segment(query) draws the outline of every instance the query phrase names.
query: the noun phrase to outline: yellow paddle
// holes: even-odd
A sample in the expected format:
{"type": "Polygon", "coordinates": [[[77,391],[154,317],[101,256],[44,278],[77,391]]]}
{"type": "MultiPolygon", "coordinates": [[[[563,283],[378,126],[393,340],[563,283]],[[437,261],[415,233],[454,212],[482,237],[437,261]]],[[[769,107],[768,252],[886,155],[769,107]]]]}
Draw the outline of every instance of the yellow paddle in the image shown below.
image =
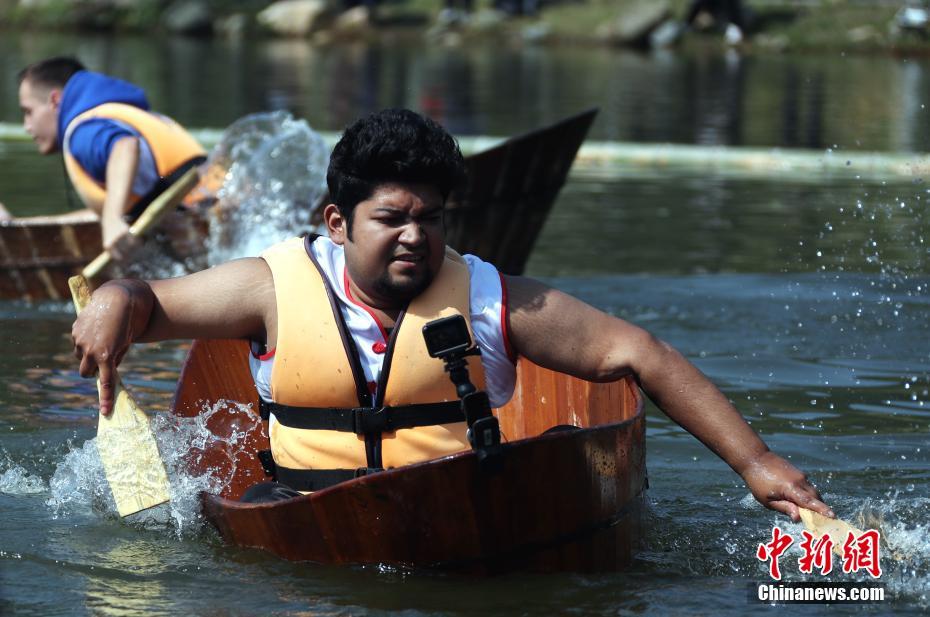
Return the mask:
{"type": "Polygon", "coordinates": [[[842,550],[843,541],[848,537],[848,533],[851,532],[857,537],[861,536],[863,532],[844,521],[839,519],[831,519],[816,512],[799,506],[799,511],[801,519],[807,530],[819,538],[828,533],[835,543],[833,547],[835,553],[841,556],[843,555],[842,550]]]}
{"type": "MultiPolygon", "coordinates": [[[[115,386],[115,402],[110,416],[99,415],[97,439],[97,448],[120,516],[125,516],[168,501],[170,497],[167,477],[148,418],[123,387],[118,377],[115,386]]],[[[80,275],[68,279],[76,311],[80,313],[90,300],[90,290],[84,277],[80,275]]]]}
{"type": "MultiPolygon", "coordinates": [[[[117,379],[113,412],[108,416],[99,416],[97,447],[120,516],[125,516],[168,501],[170,497],[168,480],[148,418],[117,379]]],[[[154,200],[130,228],[129,233],[139,237],[148,231],[197,184],[198,174],[195,168],[187,172],[154,200]]],[[[87,280],[97,277],[112,261],[112,255],[105,251],[83,269],[82,274],[68,279],[76,312],[80,312],[90,300],[91,295],[87,280]]]]}
{"type": "MultiPolygon", "coordinates": [[[[129,230],[130,235],[141,236],[154,226],[164,215],[179,204],[186,194],[191,191],[198,181],[198,173],[197,168],[192,168],[156,198],[152,202],[132,225],[129,230]]],[[[82,274],[87,280],[92,280],[98,277],[101,273],[111,262],[113,258],[109,251],[105,250],[82,270],[82,274]]]]}

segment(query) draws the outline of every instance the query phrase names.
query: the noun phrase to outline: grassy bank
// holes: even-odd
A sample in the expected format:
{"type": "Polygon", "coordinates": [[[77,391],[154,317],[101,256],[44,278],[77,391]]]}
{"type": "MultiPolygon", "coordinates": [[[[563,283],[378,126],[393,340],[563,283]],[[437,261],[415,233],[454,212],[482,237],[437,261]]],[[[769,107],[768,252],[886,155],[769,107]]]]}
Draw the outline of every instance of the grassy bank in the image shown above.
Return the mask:
{"type": "MultiPolygon", "coordinates": [[[[897,30],[892,26],[896,11],[904,4],[903,0],[749,0],[743,2],[748,16],[747,38],[741,46],[748,51],[794,51],[839,50],[851,52],[930,53],[930,37],[925,33],[897,30]]],[[[445,27],[446,41],[452,43],[483,37],[496,37],[523,43],[542,44],[619,44],[604,35],[606,27],[624,23],[636,5],[642,5],[645,0],[550,0],[536,16],[505,17],[491,11],[493,0],[474,0],[476,9],[470,19],[445,27]]],[[[22,5],[18,0],[0,0],[0,24],[9,28],[74,30],[153,31],[164,29],[164,16],[171,3],[165,0],[137,0],[130,2],[99,0],[39,0],[22,5]]],[[[384,0],[372,15],[373,27],[364,35],[377,37],[381,33],[401,29],[420,29],[436,38],[438,17],[445,5],[444,0],[384,0]]],[[[205,3],[216,23],[235,14],[241,15],[250,26],[243,30],[247,36],[271,36],[256,26],[255,15],[271,2],[267,0],[210,0],[205,3]]],[[[679,39],[677,45],[723,45],[720,23],[703,29],[687,29],[679,39]]],[[[682,20],[690,0],[668,0],[671,18],[682,20]]]]}

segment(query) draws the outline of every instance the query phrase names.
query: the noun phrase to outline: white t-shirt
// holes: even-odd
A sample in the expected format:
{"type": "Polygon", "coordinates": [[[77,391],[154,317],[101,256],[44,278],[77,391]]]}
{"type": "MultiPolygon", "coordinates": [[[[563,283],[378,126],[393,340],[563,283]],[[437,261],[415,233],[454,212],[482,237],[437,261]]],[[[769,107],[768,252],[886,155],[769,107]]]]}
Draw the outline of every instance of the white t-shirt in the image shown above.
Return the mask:
{"type": "MultiPolygon", "coordinates": [[[[503,406],[513,395],[516,377],[515,363],[506,332],[506,313],[505,290],[501,276],[494,266],[472,255],[464,255],[470,274],[470,319],[475,342],[481,349],[481,360],[485,373],[486,386],[491,406],[495,408],[503,406]]],[[[312,244],[312,250],[337,299],[350,334],[359,352],[360,360],[370,390],[374,395],[381,371],[388,337],[383,327],[369,310],[355,301],[348,290],[343,247],[334,243],[329,238],[319,237],[312,244]]],[[[255,353],[253,344],[253,352],[250,356],[250,368],[258,391],[263,400],[272,401],[270,385],[274,356],[274,350],[260,356],[255,353]]]]}

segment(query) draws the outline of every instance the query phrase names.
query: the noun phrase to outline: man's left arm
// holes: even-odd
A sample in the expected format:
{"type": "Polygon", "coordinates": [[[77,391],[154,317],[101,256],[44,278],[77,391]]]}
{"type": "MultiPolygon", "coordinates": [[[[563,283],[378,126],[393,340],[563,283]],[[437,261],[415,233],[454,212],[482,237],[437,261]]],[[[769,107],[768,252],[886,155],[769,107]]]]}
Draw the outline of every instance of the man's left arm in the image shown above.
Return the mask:
{"type": "Polygon", "coordinates": [[[770,450],[718,388],[678,351],[637,326],[606,314],[577,299],[531,279],[507,276],[505,280],[507,287],[510,340],[518,352],[539,365],[591,381],[606,382],[633,375],[647,395],[663,412],[697,438],[741,475],[756,498],[764,505],[799,520],[798,505],[832,516],[831,512],[802,472],[770,450]]]}
{"type": "Polygon", "coordinates": [[[129,208],[133,183],[139,166],[139,138],[132,136],[126,136],[115,142],[111,148],[106,167],[106,193],[102,209],[100,214],[104,249],[112,251],[115,257],[120,258],[128,247],[124,245],[129,228],[123,217],[129,208]]]}

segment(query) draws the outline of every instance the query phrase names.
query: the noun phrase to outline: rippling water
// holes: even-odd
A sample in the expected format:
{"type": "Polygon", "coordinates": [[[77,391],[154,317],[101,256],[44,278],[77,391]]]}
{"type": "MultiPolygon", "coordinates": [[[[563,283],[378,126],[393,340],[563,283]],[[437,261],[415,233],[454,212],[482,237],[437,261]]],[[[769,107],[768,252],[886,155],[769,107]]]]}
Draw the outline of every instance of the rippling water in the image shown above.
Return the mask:
{"type": "MultiPolygon", "coordinates": [[[[888,553],[882,563],[892,603],[870,608],[878,613],[923,614],[930,608],[930,345],[930,220],[924,183],[819,178],[767,180],[641,170],[608,178],[576,172],[556,206],[528,266],[531,274],[648,329],[679,348],[722,388],[772,447],[807,471],[841,517],[881,517],[888,553]]],[[[632,571],[622,574],[538,576],[516,575],[484,581],[379,568],[331,568],[287,563],[262,553],[225,547],[202,522],[192,498],[210,479],[187,477],[172,467],[175,503],[123,521],[116,518],[95,452],[94,382],[80,379],[70,351],[68,305],[0,303],[0,378],[0,615],[192,615],[499,614],[562,613],[591,614],[750,612],[747,584],[766,580],[766,565],[754,558],[757,545],[768,540],[774,523],[797,536],[801,528],[755,504],[738,477],[712,454],[653,408],[648,416],[649,523],[642,554],[632,571]]],[[[921,63],[851,59],[846,63],[791,59],[658,58],[573,49],[553,54],[478,51],[383,55],[350,49],[314,51],[287,41],[229,54],[224,44],[162,43],[166,55],[151,54],[150,43],[123,42],[124,55],[107,56],[105,39],[80,39],[77,49],[156,88],[161,107],[198,127],[278,104],[302,109],[318,128],[333,129],[365,107],[407,101],[431,82],[447,98],[470,70],[474,98],[442,109],[460,132],[509,133],[591,102],[613,102],[595,130],[600,138],[823,146],[835,139],[867,148],[925,148],[926,121],[919,105],[905,105],[902,119],[884,112],[923,88],[921,63]],[[200,91],[217,80],[214,70],[200,83],[188,71],[198,48],[212,66],[236,57],[254,73],[255,86],[235,75],[215,87],[231,105],[215,115],[200,91]],[[311,71],[353,74],[365,66],[375,91],[332,79],[317,93],[311,71]],[[770,78],[788,99],[775,120],[765,115],[773,100],[758,88],[770,78]],[[523,76],[503,83],[508,95],[498,97],[485,75],[514,74],[523,76]],[[691,108],[666,90],[683,79],[695,99],[691,108]],[[521,116],[520,92],[547,105],[521,116]],[[174,80],[162,78],[166,65],[178,68],[174,80]],[[608,87],[605,74],[623,75],[608,87]],[[172,92],[183,101],[171,110],[172,92]]],[[[0,143],[0,199],[30,211],[64,207],[62,175],[55,161],[34,157],[28,144],[0,143]]],[[[139,346],[124,362],[124,379],[146,409],[166,410],[186,345],[139,346]]],[[[160,438],[170,464],[201,434],[195,424],[178,427],[162,420],[160,438]]],[[[30,41],[13,36],[0,42],[11,58],[59,51],[71,38],[30,41]]],[[[789,580],[799,580],[794,553],[782,561],[789,580]]],[[[0,121],[12,121],[16,113],[0,102],[0,121]]],[[[791,610],[818,613],[822,607],[798,606],[791,610]]]]}

